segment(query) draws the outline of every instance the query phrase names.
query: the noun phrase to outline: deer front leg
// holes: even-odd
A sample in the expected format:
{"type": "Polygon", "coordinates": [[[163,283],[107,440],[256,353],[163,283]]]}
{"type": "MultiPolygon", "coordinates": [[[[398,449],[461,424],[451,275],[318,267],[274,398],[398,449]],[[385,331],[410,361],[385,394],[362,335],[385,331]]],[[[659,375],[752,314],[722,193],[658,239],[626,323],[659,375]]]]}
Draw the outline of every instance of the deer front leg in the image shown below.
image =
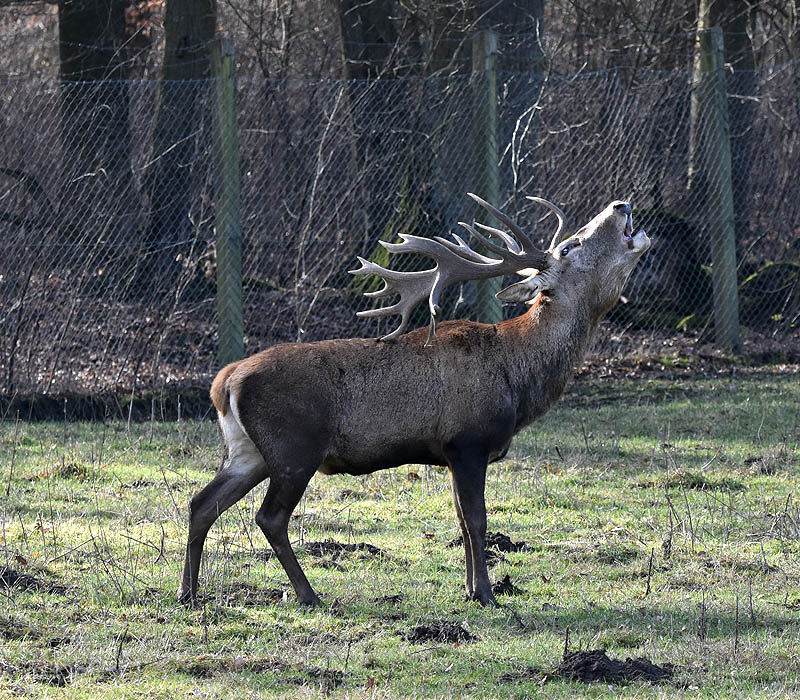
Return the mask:
{"type": "Polygon", "coordinates": [[[458,522],[460,527],[465,554],[465,583],[466,597],[471,600],[474,594],[473,571],[473,565],[471,541],[460,503],[455,481],[452,470],[450,472],[451,490],[458,522]]]}
{"type": "MultiPolygon", "coordinates": [[[[472,447],[449,450],[448,458],[454,490],[457,502],[457,514],[460,509],[467,531],[469,547],[465,536],[465,552],[467,557],[471,557],[472,579],[472,592],[468,591],[468,597],[479,602],[483,605],[490,603],[497,604],[491,588],[485,555],[486,520],[485,497],[485,479],[488,461],[485,451],[472,447]]],[[[469,562],[466,569],[469,573],[469,562]]]]}

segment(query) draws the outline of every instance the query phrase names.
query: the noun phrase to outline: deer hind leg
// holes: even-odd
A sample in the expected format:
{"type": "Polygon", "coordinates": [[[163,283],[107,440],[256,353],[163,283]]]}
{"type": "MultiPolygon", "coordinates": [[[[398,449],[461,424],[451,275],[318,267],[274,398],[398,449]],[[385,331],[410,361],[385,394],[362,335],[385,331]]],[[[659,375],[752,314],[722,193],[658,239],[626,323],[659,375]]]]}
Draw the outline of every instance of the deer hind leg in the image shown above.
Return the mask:
{"type": "Polygon", "coordinates": [[[321,601],[311,586],[301,567],[291,546],[288,535],[288,526],[291,515],[301,498],[308,483],[316,470],[315,466],[311,468],[292,470],[291,474],[276,475],[271,479],[264,501],[256,516],[256,522],[262,530],[284,569],[295,591],[298,600],[301,605],[314,606],[321,605],[321,601]]]}
{"type": "Polygon", "coordinates": [[[221,514],[245,495],[268,476],[265,463],[261,455],[230,413],[220,420],[226,443],[226,455],[217,474],[190,502],[190,522],[183,573],[178,592],[178,601],[195,606],[197,601],[198,578],[205,539],[211,527],[221,514]]]}
{"type": "Polygon", "coordinates": [[[448,458],[454,490],[457,502],[456,509],[461,511],[469,539],[469,547],[465,546],[466,557],[471,557],[472,565],[472,592],[468,591],[468,597],[483,604],[496,603],[489,578],[485,554],[486,522],[485,495],[485,480],[488,461],[486,454],[481,450],[471,447],[449,450],[448,458]]]}

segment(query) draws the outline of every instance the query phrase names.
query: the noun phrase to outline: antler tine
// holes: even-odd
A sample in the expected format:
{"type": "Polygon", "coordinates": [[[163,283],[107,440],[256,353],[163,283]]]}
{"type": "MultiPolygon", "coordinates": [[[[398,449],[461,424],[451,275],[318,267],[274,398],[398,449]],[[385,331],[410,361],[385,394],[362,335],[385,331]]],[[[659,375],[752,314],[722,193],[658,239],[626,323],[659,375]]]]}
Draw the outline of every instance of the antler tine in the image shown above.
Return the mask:
{"type": "Polygon", "coordinates": [[[485,247],[505,259],[509,258],[509,250],[506,250],[478,232],[473,225],[459,221],[458,224],[464,228],[480,243],[485,247]]]}
{"type": "Polygon", "coordinates": [[[535,246],[529,237],[509,216],[478,196],[473,193],[466,193],[469,197],[492,214],[496,218],[508,227],[518,238],[522,249],[526,251],[533,249],[535,246]]]}
{"type": "Polygon", "coordinates": [[[455,253],[474,262],[490,264],[497,261],[493,258],[487,257],[471,249],[463,239],[455,233],[451,233],[456,242],[456,244],[442,237],[435,236],[434,239],[455,253]]]}
{"type": "Polygon", "coordinates": [[[500,238],[513,253],[520,253],[522,249],[516,240],[500,229],[483,224],[476,221],[472,225],[500,238]]]}
{"type": "Polygon", "coordinates": [[[559,225],[551,241],[550,248],[551,250],[560,242],[562,231],[566,230],[568,231],[567,219],[565,213],[556,205],[542,198],[533,196],[527,196],[526,198],[532,201],[543,205],[550,209],[557,217],[559,221],[559,225]]]}

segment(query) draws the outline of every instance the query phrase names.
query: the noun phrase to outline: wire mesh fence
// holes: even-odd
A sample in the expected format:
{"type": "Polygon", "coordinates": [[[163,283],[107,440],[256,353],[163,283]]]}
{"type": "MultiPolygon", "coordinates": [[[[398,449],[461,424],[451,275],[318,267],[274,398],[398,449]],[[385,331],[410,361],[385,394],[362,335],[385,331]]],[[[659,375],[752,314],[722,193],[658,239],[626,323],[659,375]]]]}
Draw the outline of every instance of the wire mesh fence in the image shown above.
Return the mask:
{"type": "MultiPolygon", "coordinates": [[[[219,145],[215,146],[215,81],[170,83],[147,81],[73,83],[21,80],[5,82],[0,130],[0,218],[5,252],[0,261],[0,384],[5,394],[159,390],[206,384],[218,366],[218,240],[219,145]]],[[[237,80],[236,113],[239,167],[244,349],[248,354],[278,342],[384,334],[393,321],[357,318],[354,312],[371,306],[363,294],[374,282],[349,276],[357,255],[400,268],[428,265],[423,259],[390,260],[378,242],[394,240],[399,233],[442,236],[476,214],[465,194],[493,186],[479,162],[484,120],[476,119],[475,75],[360,81],[312,80],[237,80]]],[[[621,70],[569,76],[497,73],[496,172],[499,204],[546,246],[554,224],[523,195],[540,195],[564,207],[574,225],[581,225],[615,198],[633,201],[636,225],[646,228],[654,244],[600,331],[595,352],[628,351],[676,334],[696,338],[714,330],[713,228],[721,222],[708,221],[709,190],[691,182],[703,165],[691,125],[708,118],[692,101],[693,83],[689,72],[639,72],[634,82],[621,70]]],[[[800,65],[788,64],[727,80],[739,319],[746,331],[796,343],[800,310],[800,194],[796,175],[800,170],[800,65]]],[[[447,316],[475,317],[476,291],[468,283],[449,298],[447,316]]],[[[508,306],[506,316],[522,311],[508,306]]]]}

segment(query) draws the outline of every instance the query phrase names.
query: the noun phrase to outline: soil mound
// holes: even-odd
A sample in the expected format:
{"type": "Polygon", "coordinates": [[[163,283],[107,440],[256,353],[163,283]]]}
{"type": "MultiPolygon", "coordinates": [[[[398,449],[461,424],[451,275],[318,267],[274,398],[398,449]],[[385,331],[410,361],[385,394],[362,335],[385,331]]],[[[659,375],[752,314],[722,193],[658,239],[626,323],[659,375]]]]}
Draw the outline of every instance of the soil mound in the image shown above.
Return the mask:
{"type": "Polygon", "coordinates": [[[61,594],[66,592],[66,587],[62,585],[46,581],[35,576],[18,572],[18,571],[9,567],[0,566],[0,588],[14,589],[19,590],[39,590],[52,593],[61,594]]]}
{"type": "Polygon", "coordinates": [[[492,590],[495,595],[518,595],[524,593],[524,591],[513,584],[510,579],[510,575],[506,574],[504,578],[500,581],[495,582],[492,587],[492,590]]]}
{"type": "Polygon", "coordinates": [[[13,569],[8,567],[0,567],[0,587],[9,588],[15,587],[21,589],[37,589],[46,588],[45,584],[39,579],[30,575],[20,573],[13,569]]]}
{"type": "Polygon", "coordinates": [[[629,658],[624,661],[608,657],[604,649],[586,651],[567,652],[555,671],[556,675],[587,683],[598,681],[613,683],[641,680],[657,682],[671,678],[673,674],[673,668],[671,664],[666,664],[662,667],[654,664],[647,658],[641,657],[633,659],[629,658]]]}
{"type": "Polygon", "coordinates": [[[335,559],[346,553],[363,552],[375,557],[383,556],[383,551],[379,548],[366,542],[354,543],[344,543],[332,541],[322,541],[318,542],[307,542],[304,546],[307,552],[313,556],[318,557],[328,556],[335,559]]]}
{"type": "MultiPolygon", "coordinates": [[[[513,542],[509,536],[503,533],[490,531],[486,533],[486,549],[494,549],[500,552],[507,553],[525,551],[529,548],[526,542],[513,542]]],[[[452,547],[463,546],[463,537],[459,536],[448,543],[447,547],[452,547]]]]}
{"type": "Polygon", "coordinates": [[[455,622],[439,621],[413,627],[406,636],[409,642],[416,643],[432,642],[459,643],[475,641],[478,638],[471,634],[462,623],[455,622]]]}

